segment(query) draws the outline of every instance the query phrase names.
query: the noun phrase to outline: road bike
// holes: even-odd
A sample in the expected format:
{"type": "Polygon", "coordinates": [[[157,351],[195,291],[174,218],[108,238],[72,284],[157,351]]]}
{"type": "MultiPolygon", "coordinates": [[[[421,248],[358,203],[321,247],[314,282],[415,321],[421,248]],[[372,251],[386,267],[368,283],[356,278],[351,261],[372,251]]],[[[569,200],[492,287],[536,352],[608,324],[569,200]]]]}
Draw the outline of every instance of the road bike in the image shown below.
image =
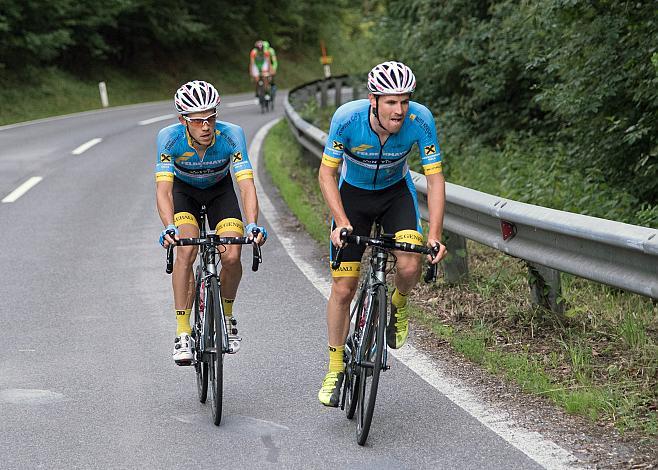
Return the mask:
{"type": "MultiPolygon", "coordinates": [[[[195,271],[195,292],[193,314],[192,339],[194,344],[192,364],[195,368],[198,397],[201,403],[205,403],[210,388],[211,408],[214,425],[221,423],[223,394],[223,366],[225,354],[233,353],[228,337],[237,333],[236,323],[233,317],[230,325],[226,324],[221,293],[221,286],[217,264],[217,255],[221,259],[221,255],[225,250],[227,245],[253,244],[252,270],[257,271],[262,259],[260,247],[255,241],[259,232],[256,228],[252,233],[253,238],[247,237],[221,237],[215,234],[209,234],[206,230],[206,208],[202,205],[200,213],[200,231],[199,238],[182,238],[176,241],[177,246],[199,245],[198,260],[195,271]]],[[[167,252],[167,264],[166,271],[169,275],[173,270],[173,245],[169,245],[167,252]]]]}
{"type": "Polygon", "coordinates": [[[257,94],[262,114],[268,111],[273,108],[273,103],[272,101],[273,97],[271,94],[271,87],[267,86],[266,80],[267,81],[269,76],[260,75],[257,82],[257,94]]]}
{"type": "MultiPolygon", "coordinates": [[[[397,259],[391,250],[428,254],[434,256],[438,253],[438,247],[433,249],[418,245],[395,241],[393,234],[384,234],[380,224],[376,222],[374,238],[355,235],[348,235],[346,229],[341,234],[341,240],[348,244],[354,244],[372,247],[366,272],[361,281],[350,315],[350,329],[345,346],[345,378],[341,404],[341,409],[346,411],[347,418],[352,420],[356,413],[357,419],[356,434],[358,445],[365,445],[372,421],[381,370],[389,370],[387,362],[386,330],[388,310],[388,291],[385,274],[394,268],[397,259]],[[388,270],[389,257],[392,258],[392,267],[388,270]]],[[[426,282],[432,282],[436,277],[437,265],[430,265],[424,277],[426,282]]],[[[331,268],[336,269],[341,265],[342,249],[338,249],[331,268]]]]}

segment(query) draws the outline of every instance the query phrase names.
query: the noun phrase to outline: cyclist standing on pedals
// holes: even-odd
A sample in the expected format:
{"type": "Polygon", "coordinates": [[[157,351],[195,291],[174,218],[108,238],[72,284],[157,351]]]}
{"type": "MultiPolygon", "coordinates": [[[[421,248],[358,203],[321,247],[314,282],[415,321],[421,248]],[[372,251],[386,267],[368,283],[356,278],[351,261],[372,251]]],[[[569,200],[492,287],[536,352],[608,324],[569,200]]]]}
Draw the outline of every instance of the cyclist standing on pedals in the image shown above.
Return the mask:
{"type": "MultiPolygon", "coordinates": [[[[441,158],[433,116],[425,106],[409,100],[417,82],[412,71],[400,62],[388,61],[374,67],[368,75],[369,98],[347,103],[338,108],[333,117],[319,172],[319,184],[333,218],[331,236],[331,260],[336,256],[336,247],[341,247],[340,233],[343,228],[357,235],[369,235],[374,221],[380,219],[385,233],[394,233],[397,241],[422,245],[423,239],[416,194],[406,160],[413,145],[418,144],[428,187],[429,229],[427,246],[441,248],[430,262],[436,265],[447,253],[441,241],[445,201],[445,180],[442,173],[441,158]],[[340,180],[336,179],[338,168],[342,161],[340,180]]],[[[329,368],[318,394],[319,401],[327,406],[338,407],[344,374],[343,354],[345,341],[349,330],[349,308],[357,287],[361,260],[365,247],[349,245],[344,248],[341,267],[332,272],[332,287],[327,309],[329,368]]],[[[405,343],[408,335],[407,296],[420,279],[422,255],[396,251],[397,265],[386,337],[388,346],[397,350],[405,343]]]]}
{"type": "MultiPolygon", "coordinates": [[[[157,210],[164,226],[159,239],[160,244],[166,247],[176,239],[199,236],[200,208],[205,204],[209,224],[220,236],[250,236],[254,227],[260,230],[256,240],[260,245],[266,241],[267,233],[263,227],[257,226],[258,204],[251,165],[247,153],[244,133],[241,127],[230,123],[216,120],[220,99],[218,91],[209,83],[195,80],[182,85],[175,94],[174,103],[180,122],[161,129],[157,137],[156,190],[157,210]],[[245,228],[229,169],[232,164],[247,223],[245,228]]],[[[177,365],[189,365],[193,357],[191,338],[190,315],[195,289],[192,267],[197,253],[197,246],[178,246],[176,250],[172,279],[177,326],[173,356],[177,365]]],[[[242,274],[241,245],[229,245],[221,255],[220,281],[222,285],[222,301],[228,326],[233,315],[233,304],[242,274]]],[[[237,352],[242,338],[231,334],[229,341],[232,352],[237,352]]]]}
{"type": "Polygon", "coordinates": [[[254,48],[250,51],[250,60],[249,71],[252,81],[254,81],[256,85],[256,97],[258,97],[258,83],[259,77],[263,77],[266,92],[269,91],[269,86],[270,74],[272,67],[270,52],[265,48],[264,41],[259,40],[255,42],[254,48]]]}

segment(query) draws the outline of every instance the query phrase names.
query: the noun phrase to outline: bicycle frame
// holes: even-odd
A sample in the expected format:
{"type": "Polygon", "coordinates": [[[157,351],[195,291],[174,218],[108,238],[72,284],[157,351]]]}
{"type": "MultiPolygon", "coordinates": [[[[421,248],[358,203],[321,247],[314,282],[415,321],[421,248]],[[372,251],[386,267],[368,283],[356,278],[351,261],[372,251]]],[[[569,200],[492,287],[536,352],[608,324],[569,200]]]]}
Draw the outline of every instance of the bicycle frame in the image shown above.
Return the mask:
{"type": "MultiPolygon", "coordinates": [[[[215,277],[221,290],[221,284],[217,270],[217,265],[216,261],[217,251],[215,246],[210,244],[204,244],[200,246],[198,255],[200,272],[200,279],[195,281],[200,281],[202,286],[200,295],[204,295],[203,303],[206,304],[205,296],[207,291],[204,287],[208,286],[211,278],[215,277]]],[[[211,350],[205,348],[206,341],[210,335],[208,317],[203,311],[202,332],[199,349],[202,355],[202,360],[207,361],[209,355],[217,353],[216,346],[211,350]]],[[[226,327],[225,322],[221,320],[221,337],[222,339],[221,352],[224,353],[228,352],[228,333],[226,327]]],[[[205,206],[201,210],[200,233],[200,238],[207,238],[205,206]]],[[[221,318],[223,318],[223,305],[220,298],[218,306],[221,314],[221,318]]]]}
{"type": "MultiPolygon", "coordinates": [[[[373,247],[374,252],[370,257],[368,270],[357,293],[359,299],[363,298],[364,301],[372,301],[372,297],[379,286],[382,286],[388,296],[388,288],[386,282],[386,267],[388,260],[388,252],[378,247],[373,247]]],[[[371,311],[367,308],[357,302],[351,313],[351,321],[357,321],[361,322],[360,336],[357,340],[356,355],[356,364],[361,367],[372,368],[373,364],[368,362],[363,359],[366,355],[364,349],[363,338],[367,338],[372,324],[371,311]],[[354,318],[357,313],[366,314],[365,318],[354,318]]],[[[382,367],[383,371],[389,369],[387,365],[387,349],[384,343],[382,367]]],[[[351,353],[346,344],[346,353],[349,359],[351,353]]],[[[388,319],[382,319],[386,322],[388,319]]]]}

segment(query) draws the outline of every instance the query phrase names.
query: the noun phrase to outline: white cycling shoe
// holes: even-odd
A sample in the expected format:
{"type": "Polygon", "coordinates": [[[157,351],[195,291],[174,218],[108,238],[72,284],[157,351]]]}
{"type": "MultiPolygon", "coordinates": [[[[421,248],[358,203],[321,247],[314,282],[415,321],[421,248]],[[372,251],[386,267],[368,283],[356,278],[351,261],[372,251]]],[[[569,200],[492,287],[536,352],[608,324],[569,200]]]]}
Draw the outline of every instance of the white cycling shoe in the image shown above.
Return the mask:
{"type": "Polygon", "coordinates": [[[174,360],[177,365],[184,366],[191,365],[193,357],[193,340],[188,333],[182,333],[181,335],[176,337],[175,340],[174,350],[172,354],[174,360]]]}
{"type": "Polygon", "coordinates": [[[225,316],[226,327],[228,332],[228,354],[234,354],[238,352],[240,348],[242,339],[238,334],[237,325],[237,321],[234,316],[225,316]]]}
{"type": "Polygon", "coordinates": [[[240,348],[242,339],[240,336],[234,335],[228,335],[228,343],[229,349],[228,353],[230,354],[234,354],[238,352],[240,348]]]}

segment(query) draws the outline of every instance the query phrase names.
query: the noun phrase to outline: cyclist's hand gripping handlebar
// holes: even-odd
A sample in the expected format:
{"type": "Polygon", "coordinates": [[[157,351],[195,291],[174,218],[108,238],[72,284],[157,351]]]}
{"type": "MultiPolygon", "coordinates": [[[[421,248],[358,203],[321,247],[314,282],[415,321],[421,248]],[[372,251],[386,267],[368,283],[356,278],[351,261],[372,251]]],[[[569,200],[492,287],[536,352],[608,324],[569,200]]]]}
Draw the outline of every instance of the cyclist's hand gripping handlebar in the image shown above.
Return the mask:
{"type": "MultiPolygon", "coordinates": [[[[429,283],[433,282],[437,279],[438,264],[430,264],[427,269],[424,276],[424,282],[429,283]]],[[[441,245],[437,243],[432,249],[432,254],[429,256],[435,257],[439,253],[441,245]]]]}
{"type": "MultiPolygon", "coordinates": [[[[335,270],[339,268],[342,261],[343,255],[343,247],[339,247],[336,252],[336,258],[332,261],[331,266],[331,270],[335,270]]],[[[348,234],[348,230],[344,227],[340,232],[340,237],[341,241],[345,241],[346,238],[348,234]]]]}

